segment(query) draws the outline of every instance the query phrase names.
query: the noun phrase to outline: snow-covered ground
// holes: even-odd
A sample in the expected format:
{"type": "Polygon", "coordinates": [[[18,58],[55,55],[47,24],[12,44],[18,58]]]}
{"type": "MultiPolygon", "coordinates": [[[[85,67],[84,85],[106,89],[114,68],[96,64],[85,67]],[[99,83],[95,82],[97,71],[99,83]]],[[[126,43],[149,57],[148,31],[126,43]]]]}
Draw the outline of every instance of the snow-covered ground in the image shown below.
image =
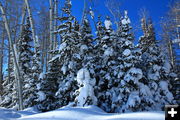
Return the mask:
{"type": "Polygon", "coordinates": [[[32,108],[28,108],[22,111],[17,111],[12,109],[8,109],[0,107],[0,120],[15,120],[24,116],[30,116],[38,113],[38,111],[31,107],[32,108]]]}
{"type": "Polygon", "coordinates": [[[35,110],[32,108],[27,109],[23,111],[15,111],[11,109],[8,109],[0,108],[0,120],[164,120],[165,118],[164,112],[145,112],[127,113],[123,114],[107,113],[95,106],[88,106],[88,107],[81,108],[83,107],[63,107],[63,108],[48,112],[43,113],[39,113],[35,110]]]}

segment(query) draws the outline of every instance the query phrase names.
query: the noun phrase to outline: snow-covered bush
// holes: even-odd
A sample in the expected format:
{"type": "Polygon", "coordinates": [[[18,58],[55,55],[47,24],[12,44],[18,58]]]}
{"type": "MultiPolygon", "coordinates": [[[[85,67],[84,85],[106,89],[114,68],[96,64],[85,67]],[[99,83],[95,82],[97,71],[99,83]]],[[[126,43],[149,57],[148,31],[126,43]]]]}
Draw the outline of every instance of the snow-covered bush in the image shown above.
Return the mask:
{"type": "Polygon", "coordinates": [[[76,95],[75,101],[78,107],[79,106],[83,106],[92,105],[96,105],[97,103],[97,99],[94,94],[94,88],[93,88],[95,84],[95,82],[96,82],[94,78],[93,80],[90,76],[89,70],[85,68],[83,68],[79,70],[77,74],[77,79],[76,79],[79,85],[79,89],[78,90],[77,89],[75,93],[76,95]]]}

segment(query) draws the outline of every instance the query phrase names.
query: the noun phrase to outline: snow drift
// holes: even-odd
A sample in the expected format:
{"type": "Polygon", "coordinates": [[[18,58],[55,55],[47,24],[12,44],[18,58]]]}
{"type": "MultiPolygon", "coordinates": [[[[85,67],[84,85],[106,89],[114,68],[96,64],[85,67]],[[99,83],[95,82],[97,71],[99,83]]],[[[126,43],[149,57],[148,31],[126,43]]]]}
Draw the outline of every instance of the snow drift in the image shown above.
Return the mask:
{"type": "Polygon", "coordinates": [[[164,112],[143,112],[127,113],[123,114],[113,113],[107,113],[95,106],[88,106],[86,107],[65,107],[52,111],[43,113],[39,113],[31,108],[32,109],[27,109],[23,111],[15,111],[11,109],[8,109],[0,108],[0,120],[164,120],[165,118],[164,112]]]}

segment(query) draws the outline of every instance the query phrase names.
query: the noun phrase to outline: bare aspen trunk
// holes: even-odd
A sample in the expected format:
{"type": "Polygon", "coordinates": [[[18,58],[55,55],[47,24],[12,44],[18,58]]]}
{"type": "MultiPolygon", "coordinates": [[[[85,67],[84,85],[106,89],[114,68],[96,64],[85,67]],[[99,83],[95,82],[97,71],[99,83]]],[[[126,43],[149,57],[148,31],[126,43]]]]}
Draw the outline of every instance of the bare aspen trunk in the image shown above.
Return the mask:
{"type": "Polygon", "coordinates": [[[48,65],[49,55],[48,57],[49,53],[48,55],[49,45],[48,47],[49,43],[49,34],[48,36],[44,36],[45,40],[44,38],[45,42],[44,51],[44,58],[45,70],[47,73],[48,69],[48,65]]]}
{"type": "Polygon", "coordinates": [[[171,40],[169,38],[168,42],[168,46],[169,50],[170,59],[173,69],[175,68],[175,63],[173,51],[172,44],[171,40]]]}
{"type": "Polygon", "coordinates": [[[21,24],[20,29],[20,37],[21,35],[23,30],[23,26],[25,22],[26,13],[27,9],[26,4],[23,5],[22,14],[21,22],[20,26],[21,24]]]}
{"type": "MultiPolygon", "coordinates": [[[[56,31],[57,29],[57,19],[56,19],[58,15],[58,0],[55,0],[54,7],[54,30],[52,31],[56,31]]],[[[56,49],[57,45],[57,35],[55,34],[53,34],[54,39],[54,43],[53,48],[56,49]]]]}
{"type": "Polygon", "coordinates": [[[107,8],[112,15],[114,19],[114,24],[115,22],[117,29],[119,26],[119,24],[118,23],[121,18],[121,11],[119,7],[121,6],[121,2],[116,0],[106,0],[105,3],[106,8],[107,8]]]}
{"type": "Polygon", "coordinates": [[[4,51],[4,43],[5,31],[3,27],[2,40],[1,44],[0,57],[0,97],[2,95],[3,91],[3,84],[2,86],[3,82],[3,65],[4,51]]]}
{"type": "Polygon", "coordinates": [[[45,55],[45,65],[46,73],[48,70],[48,59],[49,61],[48,56],[48,52],[46,52],[45,55]]]}
{"type": "MultiPolygon", "coordinates": [[[[40,47],[39,40],[39,38],[36,34],[36,38],[35,45],[34,46],[37,51],[38,46],[39,47],[40,47]]],[[[36,54],[37,54],[37,53],[36,52],[36,54]]]]}
{"type": "Polygon", "coordinates": [[[44,58],[45,54],[44,56],[45,44],[45,39],[46,38],[42,37],[42,43],[41,48],[42,46],[41,51],[42,51],[41,58],[41,62],[42,62],[41,66],[42,72],[44,69],[43,70],[44,66],[45,61],[44,63],[44,58]]]}
{"type": "MultiPolygon", "coordinates": [[[[49,11],[50,19],[50,25],[49,23],[50,27],[49,25],[50,29],[50,50],[53,50],[53,1],[51,0],[49,0],[50,7],[49,11]]],[[[52,55],[50,53],[49,55],[49,59],[51,59],[52,55]]]]}
{"type": "MultiPolygon", "coordinates": [[[[10,45],[8,40],[8,47],[7,45],[8,49],[8,85],[10,82],[10,73],[11,75],[10,70],[10,65],[11,53],[10,55],[11,50],[10,45]]],[[[6,13],[7,7],[7,2],[6,0],[4,8],[4,9],[6,13]]],[[[4,25],[4,27],[5,27],[5,26],[4,25]]]]}
{"type": "Polygon", "coordinates": [[[19,78],[21,78],[19,69],[18,62],[16,58],[15,49],[14,49],[12,40],[10,31],[8,23],[5,12],[4,11],[3,7],[0,1],[0,8],[2,13],[3,21],[4,19],[5,28],[7,32],[8,38],[10,45],[10,46],[12,50],[13,55],[13,59],[15,67],[16,73],[15,75],[17,79],[16,80],[18,84],[18,88],[19,102],[19,109],[22,110],[23,109],[23,105],[22,92],[22,88],[21,79],[19,78]]]}
{"type": "Polygon", "coordinates": [[[40,24],[41,32],[40,36],[41,44],[41,49],[42,53],[41,58],[42,62],[42,66],[41,66],[43,71],[45,72],[46,70],[46,60],[47,52],[48,52],[50,48],[49,44],[50,46],[49,41],[50,43],[49,36],[49,32],[50,34],[49,29],[50,31],[49,26],[49,9],[47,12],[42,5],[40,11],[42,14],[41,13],[39,17],[40,17],[40,24]]]}
{"type": "MultiPolygon", "coordinates": [[[[28,0],[24,0],[25,2],[28,13],[31,27],[32,31],[32,34],[34,45],[36,44],[36,36],[34,26],[33,17],[32,19],[32,14],[28,0]]],[[[36,49],[34,49],[34,50],[36,54],[36,49]]]]}
{"type": "Polygon", "coordinates": [[[11,53],[10,55],[11,51],[11,48],[8,40],[8,45],[9,49],[8,54],[8,85],[10,82],[10,73],[11,75],[10,70],[10,65],[11,59],[10,61],[11,57],[11,53]]]}
{"type": "Polygon", "coordinates": [[[85,16],[86,8],[86,0],[84,0],[84,5],[83,12],[81,20],[81,24],[83,24],[83,20],[85,16]]]}

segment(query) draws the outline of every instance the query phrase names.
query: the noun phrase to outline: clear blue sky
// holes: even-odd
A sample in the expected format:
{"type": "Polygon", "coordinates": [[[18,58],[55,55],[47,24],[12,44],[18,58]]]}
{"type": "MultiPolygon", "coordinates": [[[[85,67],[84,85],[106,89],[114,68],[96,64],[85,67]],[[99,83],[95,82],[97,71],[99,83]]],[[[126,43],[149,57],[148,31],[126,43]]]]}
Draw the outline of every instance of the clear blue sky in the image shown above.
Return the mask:
{"type": "MultiPolygon", "coordinates": [[[[149,11],[148,12],[152,19],[154,23],[157,36],[158,40],[159,39],[159,35],[161,31],[160,26],[160,21],[163,16],[167,13],[169,4],[172,3],[173,0],[115,0],[121,2],[121,10],[128,10],[128,13],[132,23],[133,28],[135,31],[136,40],[138,37],[142,35],[141,31],[140,31],[136,29],[140,27],[140,19],[139,12],[140,14],[140,9],[144,8],[149,11]]],[[[110,12],[108,10],[105,6],[105,1],[107,0],[95,0],[97,4],[95,6],[95,18],[96,16],[96,19],[99,14],[105,18],[106,15],[111,16],[110,12]]],[[[72,10],[74,17],[75,15],[77,19],[80,20],[82,16],[82,12],[84,3],[83,1],[85,0],[71,0],[73,5],[72,10]]],[[[49,0],[30,0],[31,3],[29,4],[37,5],[38,8],[38,5],[43,3],[48,6],[49,4],[49,0]]],[[[63,5],[64,1],[65,0],[59,0],[59,8],[63,5]]],[[[86,0],[88,1],[90,0],[86,0]]]]}
{"type": "MultiPolygon", "coordinates": [[[[148,10],[150,16],[151,16],[154,23],[157,35],[158,40],[159,39],[159,35],[161,31],[160,26],[160,22],[161,18],[165,15],[168,10],[168,8],[169,4],[174,0],[118,0],[120,1],[122,5],[121,6],[121,10],[128,10],[128,13],[132,23],[133,28],[136,29],[138,28],[136,27],[140,27],[140,17],[139,15],[140,9],[145,8],[148,10]]],[[[76,17],[80,19],[83,7],[83,0],[72,0],[73,6],[73,10],[72,8],[73,13],[76,17]]],[[[104,16],[108,15],[111,16],[110,12],[108,10],[105,6],[105,1],[107,0],[97,0],[96,12],[98,14],[102,14],[100,15],[104,16]]],[[[141,32],[139,31],[135,31],[136,38],[137,40],[140,35],[141,37],[141,32]]],[[[96,17],[98,16],[97,14],[96,17]]]]}

